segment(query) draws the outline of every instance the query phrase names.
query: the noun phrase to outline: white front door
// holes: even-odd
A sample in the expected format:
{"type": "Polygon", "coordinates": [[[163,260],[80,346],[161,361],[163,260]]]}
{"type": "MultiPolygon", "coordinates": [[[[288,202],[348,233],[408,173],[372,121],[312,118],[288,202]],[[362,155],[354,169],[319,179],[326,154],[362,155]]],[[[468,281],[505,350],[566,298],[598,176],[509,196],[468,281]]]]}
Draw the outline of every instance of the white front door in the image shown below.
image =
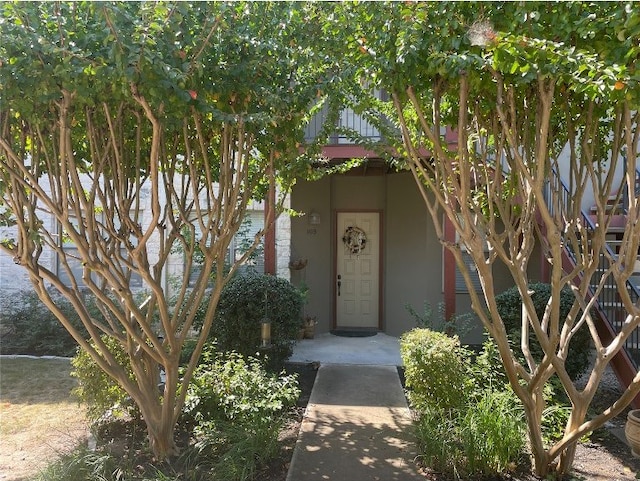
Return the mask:
{"type": "Polygon", "coordinates": [[[380,214],[376,212],[338,212],[337,217],[336,271],[335,288],[336,310],[336,327],[341,328],[355,327],[362,328],[379,328],[380,270],[380,214]]]}

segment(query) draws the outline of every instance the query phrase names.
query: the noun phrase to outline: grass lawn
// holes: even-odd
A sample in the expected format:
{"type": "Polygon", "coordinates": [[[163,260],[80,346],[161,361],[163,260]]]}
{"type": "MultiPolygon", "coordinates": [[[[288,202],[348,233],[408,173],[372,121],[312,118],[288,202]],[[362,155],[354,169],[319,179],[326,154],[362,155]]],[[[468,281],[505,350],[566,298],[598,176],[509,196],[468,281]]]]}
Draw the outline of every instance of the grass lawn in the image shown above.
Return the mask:
{"type": "Polygon", "coordinates": [[[71,367],[69,361],[57,359],[4,358],[0,360],[0,465],[2,469],[0,476],[1,481],[25,481],[31,478],[60,454],[68,451],[87,438],[88,432],[83,409],[69,393],[77,383],[69,374],[71,367]]]}

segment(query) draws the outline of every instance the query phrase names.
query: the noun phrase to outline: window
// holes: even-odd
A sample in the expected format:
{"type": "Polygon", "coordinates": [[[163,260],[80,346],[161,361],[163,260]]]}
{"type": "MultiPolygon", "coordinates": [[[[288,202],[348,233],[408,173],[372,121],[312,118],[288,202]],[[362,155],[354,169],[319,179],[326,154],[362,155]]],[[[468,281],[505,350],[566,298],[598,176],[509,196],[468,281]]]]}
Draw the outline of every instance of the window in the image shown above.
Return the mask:
{"type": "MultiPolygon", "coordinates": [[[[80,287],[86,287],[85,282],[83,279],[83,266],[77,248],[67,237],[59,225],[59,233],[61,241],[61,246],[64,253],[64,257],[69,268],[69,271],[65,268],[64,261],[60,256],[56,256],[56,265],[58,277],[65,286],[72,286],[72,277],[80,287]]],[[[142,280],[139,274],[131,272],[129,285],[133,288],[142,288],[142,280]]],[[[120,250],[123,258],[127,258],[126,250],[123,246],[120,250]]],[[[97,220],[102,222],[104,214],[96,214],[97,220]]],[[[98,276],[92,273],[92,279],[98,282],[98,276]]],[[[73,218],[71,222],[77,226],[77,219],[73,218]]],[[[122,266],[125,271],[125,275],[129,274],[129,270],[122,266]]]]}
{"type": "MultiPolygon", "coordinates": [[[[462,251],[462,256],[466,265],[468,266],[470,275],[473,285],[475,292],[482,292],[482,289],[479,276],[475,265],[470,254],[465,250],[462,251]]],[[[456,286],[456,293],[468,293],[469,291],[460,270],[456,264],[456,274],[455,278],[456,286]]]]}
{"type": "MultiPolygon", "coordinates": [[[[468,269],[473,286],[475,292],[482,292],[482,289],[479,275],[471,254],[467,251],[466,246],[462,245],[461,247],[463,260],[468,269]]],[[[456,263],[455,278],[455,287],[457,293],[468,293],[469,291],[462,274],[456,263]]],[[[488,253],[488,246],[486,242],[484,242],[485,255],[488,253]]],[[[460,243],[459,235],[456,231],[456,241],[460,243]]],[[[458,220],[464,225],[464,220],[459,216],[458,220]]]]}
{"type": "MultiPolygon", "coordinates": [[[[248,211],[242,225],[232,240],[227,251],[226,262],[228,266],[240,259],[253,243],[255,236],[264,226],[264,211],[259,210],[255,211],[248,211]]],[[[264,273],[264,251],[262,240],[259,245],[246,261],[238,269],[237,273],[246,273],[251,272],[260,273],[264,273]]],[[[189,277],[189,286],[194,286],[201,271],[200,265],[194,262],[189,277]]]]}

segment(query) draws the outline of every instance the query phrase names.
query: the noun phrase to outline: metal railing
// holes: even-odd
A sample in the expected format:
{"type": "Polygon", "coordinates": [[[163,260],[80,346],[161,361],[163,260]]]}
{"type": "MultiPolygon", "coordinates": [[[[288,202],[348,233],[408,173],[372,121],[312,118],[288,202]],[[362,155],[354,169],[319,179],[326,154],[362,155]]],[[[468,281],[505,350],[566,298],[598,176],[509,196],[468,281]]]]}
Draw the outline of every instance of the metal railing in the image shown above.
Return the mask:
{"type": "MultiPolygon", "coordinates": [[[[599,251],[598,266],[589,282],[591,295],[596,295],[598,313],[602,322],[606,322],[612,333],[619,333],[628,314],[621,301],[617,285],[610,270],[611,264],[611,259],[617,259],[618,251],[614,241],[610,240],[605,246],[606,251],[599,251]],[[598,291],[594,288],[602,282],[603,288],[598,291]]],[[[570,190],[554,170],[547,184],[546,201],[552,214],[561,214],[566,221],[570,219],[567,208],[571,199],[570,190]]],[[[636,370],[640,365],[640,326],[626,339],[623,348],[636,370]]],[[[633,303],[637,303],[640,296],[640,276],[631,276],[626,283],[626,288],[633,303]]],[[[588,234],[596,230],[596,225],[592,219],[582,208],[580,218],[588,234]]],[[[576,256],[568,242],[564,244],[567,255],[575,265],[577,261],[576,256]]],[[[640,174],[636,172],[636,186],[640,181],[640,174]]]]}
{"type": "MultiPolygon", "coordinates": [[[[350,145],[364,142],[379,142],[383,140],[383,136],[378,128],[374,125],[362,115],[355,113],[351,108],[345,108],[340,111],[335,124],[335,128],[330,134],[327,143],[329,145],[350,145]]],[[[305,135],[305,142],[313,141],[321,132],[325,125],[328,114],[328,108],[325,107],[313,116],[306,128],[305,135]]]]}

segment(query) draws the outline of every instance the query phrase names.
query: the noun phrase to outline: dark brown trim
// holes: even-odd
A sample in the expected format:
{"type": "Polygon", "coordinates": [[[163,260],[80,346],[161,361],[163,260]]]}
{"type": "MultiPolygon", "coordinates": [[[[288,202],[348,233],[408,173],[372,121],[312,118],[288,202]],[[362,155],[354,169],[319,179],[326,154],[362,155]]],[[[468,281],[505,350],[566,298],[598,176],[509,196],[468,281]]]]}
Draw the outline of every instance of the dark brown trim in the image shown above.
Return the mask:
{"type": "MultiPolygon", "coordinates": [[[[275,217],[276,195],[275,182],[270,180],[269,190],[265,199],[264,218],[265,231],[264,238],[264,270],[265,274],[276,275],[276,232],[275,217]]],[[[272,179],[271,174],[269,179],[272,179]]]]}
{"type": "Polygon", "coordinates": [[[378,154],[361,146],[350,144],[343,145],[326,145],[322,147],[322,152],[323,156],[329,159],[342,159],[365,158],[379,158],[378,154]]]}
{"type": "Polygon", "coordinates": [[[384,293],[384,264],[383,259],[384,247],[383,228],[384,212],[380,209],[334,209],[333,214],[332,244],[333,256],[331,273],[332,285],[331,289],[333,304],[333,312],[331,324],[332,329],[337,329],[337,291],[336,287],[337,277],[337,258],[338,240],[337,217],[339,213],[377,213],[379,216],[379,227],[378,278],[378,323],[377,330],[383,331],[384,293]]]}
{"type": "MultiPolygon", "coordinates": [[[[445,319],[449,319],[455,314],[456,308],[456,265],[455,258],[452,252],[443,245],[442,247],[443,253],[443,293],[445,308],[445,319]]],[[[455,243],[456,237],[456,230],[449,218],[443,213],[444,234],[446,242],[455,243]]]]}

